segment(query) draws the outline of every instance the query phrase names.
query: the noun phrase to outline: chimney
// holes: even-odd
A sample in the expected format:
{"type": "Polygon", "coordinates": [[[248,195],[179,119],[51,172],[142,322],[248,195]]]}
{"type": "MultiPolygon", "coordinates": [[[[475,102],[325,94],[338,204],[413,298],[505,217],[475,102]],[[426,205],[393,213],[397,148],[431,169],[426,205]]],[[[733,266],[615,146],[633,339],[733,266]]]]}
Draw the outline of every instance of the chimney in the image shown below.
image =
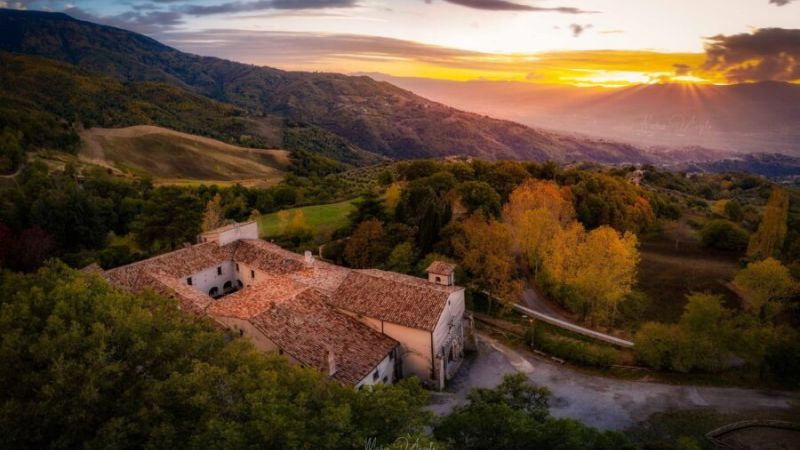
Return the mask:
{"type": "Polygon", "coordinates": [[[315,259],[312,253],[312,252],[308,250],[304,252],[304,261],[306,266],[313,266],[315,259]]]}
{"type": "Polygon", "coordinates": [[[331,346],[326,344],[326,355],[325,359],[323,363],[322,371],[329,376],[333,376],[336,372],[336,368],[335,355],[331,346]]]}

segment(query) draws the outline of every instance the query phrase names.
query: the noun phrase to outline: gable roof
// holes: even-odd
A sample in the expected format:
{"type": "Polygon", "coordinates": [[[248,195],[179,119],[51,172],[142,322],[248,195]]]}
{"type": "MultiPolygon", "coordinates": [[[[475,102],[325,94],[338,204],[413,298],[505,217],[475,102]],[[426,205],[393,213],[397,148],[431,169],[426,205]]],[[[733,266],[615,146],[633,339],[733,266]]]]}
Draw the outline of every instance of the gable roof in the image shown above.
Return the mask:
{"type": "Polygon", "coordinates": [[[449,276],[455,271],[456,265],[442,261],[436,260],[431,263],[426,270],[426,272],[436,274],[449,276]]]}
{"type": "Polygon", "coordinates": [[[435,328],[451,294],[463,288],[438,285],[416,277],[373,269],[352,271],[329,299],[329,303],[338,308],[358,314],[410,327],[431,331],[435,328]]]}
{"type": "Polygon", "coordinates": [[[330,351],[332,352],[336,370],[331,377],[343,382],[355,384],[369,375],[398,344],[395,340],[374,330],[352,318],[335,310],[326,303],[325,295],[314,289],[308,288],[284,298],[266,302],[261,312],[248,320],[256,328],[286,353],[301,363],[324,371],[330,351]]]}

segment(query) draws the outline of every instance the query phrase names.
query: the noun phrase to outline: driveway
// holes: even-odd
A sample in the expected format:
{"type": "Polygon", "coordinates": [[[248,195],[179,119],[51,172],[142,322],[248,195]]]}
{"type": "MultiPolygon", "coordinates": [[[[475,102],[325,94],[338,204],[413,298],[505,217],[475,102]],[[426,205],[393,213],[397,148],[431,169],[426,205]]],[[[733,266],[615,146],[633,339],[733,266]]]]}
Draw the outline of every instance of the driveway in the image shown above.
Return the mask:
{"type": "Polygon", "coordinates": [[[524,289],[522,297],[518,303],[537,312],[542,313],[569,323],[574,323],[574,321],[564,315],[548,300],[540,292],[532,283],[528,283],[524,289]]]}
{"type": "Polygon", "coordinates": [[[430,409],[437,414],[447,414],[454,406],[464,403],[468,392],[474,387],[495,387],[506,373],[524,372],[533,383],[548,387],[551,391],[551,412],[554,416],[573,418],[591,426],[603,429],[623,429],[645,419],[653,413],[675,409],[712,408],[720,412],[740,412],[750,410],[789,410],[800,406],[800,394],[731,388],[697,387],[691,386],[629,381],[584,374],[528,353],[514,350],[483,334],[479,334],[479,352],[471,359],[465,362],[459,374],[453,381],[446,392],[434,394],[430,409]]]}

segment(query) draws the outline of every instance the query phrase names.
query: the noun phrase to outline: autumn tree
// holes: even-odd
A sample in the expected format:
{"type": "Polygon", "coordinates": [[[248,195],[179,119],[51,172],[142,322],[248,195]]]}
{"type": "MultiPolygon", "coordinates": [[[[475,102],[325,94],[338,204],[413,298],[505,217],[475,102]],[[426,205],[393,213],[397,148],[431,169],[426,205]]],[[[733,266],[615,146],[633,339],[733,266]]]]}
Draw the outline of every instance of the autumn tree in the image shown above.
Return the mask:
{"type": "Polygon", "coordinates": [[[222,199],[220,194],[216,194],[212,199],[207,202],[203,217],[203,221],[201,227],[203,231],[208,231],[216,229],[224,225],[225,221],[225,218],[222,205],[222,199]]]}
{"type": "Polygon", "coordinates": [[[506,224],[495,220],[488,220],[479,214],[468,218],[461,224],[462,232],[455,235],[452,241],[453,248],[461,260],[461,264],[471,275],[472,282],[478,290],[487,292],[491,303],[496,299],[504,306],[512,305],[516,302],[521,292],[522,285],[515,277],[515,259],[513,253],[513,240],[506,224]]]}
{"type": "Polygon", "coordinates": [[[765,312],[764,308],[771,303],[782,299],[789,295],[796,284],[787,268],[774,258],[769,257],[761,261],[749,263],[746,268],[738,272],[734,279],[733,284],[744,296],[746,309],[763,316],[765,312]]]}
{"type": "Polygon", "coordinates": [[[747,252],[748,257],[752,259],[763,259],[771,256],[778,257],[783,245],[787,232],[787,223],[789,203],[789,196],[787,191],[781,188],[776,187],[772,191],[771,195],[764,209],[762,219],[757,231],[751,236],[747,252]]]}
{"type": "Polygon", "coordinates": [[[386,207],[390,215],[393,215],[398,204],[402,193],[402,184],[398,182],[394,182],[387,188],[384,195],[385,199],[386,207]]]}
{"type": "Polygon", "coordinates": [[[344,257],[350,266],[357,268],[368,268],[375,267],[383,263],[389,255],[391,249],[387,244],[386,234],[382,223],[374,218],[363,222],[359,224],[354,232],[347,241],[344,251],[344,257]]]}
{"type": "Polygon", "coordinates": [[[622,234],[607,226],[600,227],[587,233],[581,224],[574,222],[565,228],[557,231],[544,245],[543,264],[546,276],[552,281],[569,287],[576,294],[569,306],[573,309],[579,309],[584,316],[601,323],[606,323],[614,320],[619,302],[629,294],[635,281],[639,256],[637,248],[638,242],[636,236],[631,233],[622,234]]]}

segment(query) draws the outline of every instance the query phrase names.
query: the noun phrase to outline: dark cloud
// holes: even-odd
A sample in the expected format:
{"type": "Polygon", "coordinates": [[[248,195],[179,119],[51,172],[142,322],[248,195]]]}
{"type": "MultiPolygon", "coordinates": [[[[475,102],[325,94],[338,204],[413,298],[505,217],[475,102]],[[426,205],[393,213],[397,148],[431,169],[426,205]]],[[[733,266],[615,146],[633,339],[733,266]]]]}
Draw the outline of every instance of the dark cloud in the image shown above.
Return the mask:
{"type": "Polygon", "coordinates": [[[570,24],[569,27],[572,32],[574,38],[579,36],[585,31],[590,28],[592,28],[592,24],[587,24],[583,25],[579,24],[570,24]]]}
{"type": "Polygon", "coordinates": [[[707,39],[705,48],[706,54],[706,61],[702,68],[706,70],[714,70],[722,72],[729,82],[746,82],[770,80],[781,81],[795,81],[800,80],[800,29],[767,28],[758,30],[751,34],[745,33],[727,36],[719,35],[707,39]]]}
{"type": "Polygon", "coordinates": [[[184,12],[191,15],[207,15],[256,11],[273,9],[288,10],[318,9],[327,8],[341,8],[357,6],[357,0],[257,0],[255,1],[235,1],[222,3],[214,5],[187,5],[180,9],[184,12]]]}
{"type": "Polygon", "coordinates": [[[770,4],[774,4],[778,6],[784,6],[790,3],[795,0],[770,0],[769,2],[770,4]]]}
{"type": "Polygon", "coordinates": [[[690,66],[686,64],[673,64],[673,67],[675,67],[675,75],[678,76],[682,76],[689,75],[691,71],[691,66],[690,66]]]}
{"type": "Polygon", "coordinates": [[[72,7],[64,10],[65,13],[78,19],[94,22],[147,34],[154,34],[171,30],[176,26],[183,23],[182,14],[175,11],[129,11],[115,15],[101,16],[93,14],[78,7],[72,7]]]}
{"type": "Polygon", "coordinates": [[[476,9],[498,11],[519,11],[542,12],[555,12],[571,14],[591,13],[594,11],[586,11],[573,7],[539,7],[503,0],[445,0],[446,2],[476,9]]]}

